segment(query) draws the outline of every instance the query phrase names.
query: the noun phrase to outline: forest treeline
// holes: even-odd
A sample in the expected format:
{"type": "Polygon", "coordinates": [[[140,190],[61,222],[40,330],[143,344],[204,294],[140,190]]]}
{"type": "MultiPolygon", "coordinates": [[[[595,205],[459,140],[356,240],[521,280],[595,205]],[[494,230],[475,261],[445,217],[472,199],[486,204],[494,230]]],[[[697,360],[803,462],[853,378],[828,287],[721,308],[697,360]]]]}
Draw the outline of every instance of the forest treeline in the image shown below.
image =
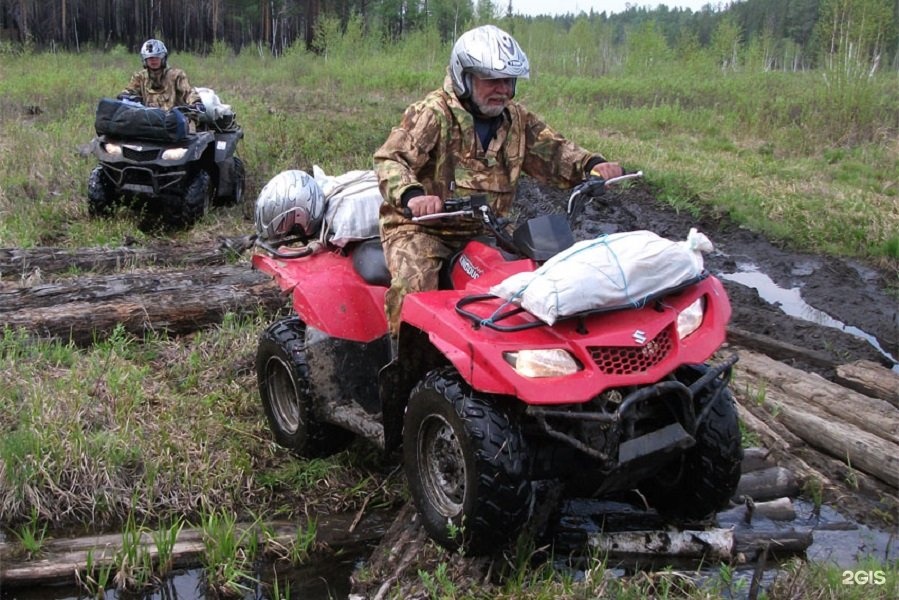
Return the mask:
{"type": "Polygon", "coordinates": [[[0,0],[0,51],[9,53],[21,48],[76,51],[110,49],[119,45],[133,51],[148,37],[162,38],[171,50],[206,53],[221,43],[238,52],[248,46],[278,55],[297,43],[310,50],[323,51],[322,23],[344,28],[354,23],[363,33],[389,42],[424,29],[436,30],[444,42],[453,39],[472,23],[499,22],[514,32],[515,22],[548,20],[569,29],[581,19],[603,27],[604,43],[641,45],[636,36],[652,41],[662,37],[668,47],[685,55],[696,48],[711,49],[721,54],[725,66],[729,50],[735,57],[740,46],[756,45],[767,68],[798,70],[815,67],[832,55],[847,54],[876,68],[899,69],[899,0],[755,0],[710,3],[698,11],[670,8],[663,4],[653,8],[630,5],[626,12],[611,14],[596,11],[552,17],[528,17],[517,14],[515,0],[200,0],[189,3],[159,0],[0,0]]]}

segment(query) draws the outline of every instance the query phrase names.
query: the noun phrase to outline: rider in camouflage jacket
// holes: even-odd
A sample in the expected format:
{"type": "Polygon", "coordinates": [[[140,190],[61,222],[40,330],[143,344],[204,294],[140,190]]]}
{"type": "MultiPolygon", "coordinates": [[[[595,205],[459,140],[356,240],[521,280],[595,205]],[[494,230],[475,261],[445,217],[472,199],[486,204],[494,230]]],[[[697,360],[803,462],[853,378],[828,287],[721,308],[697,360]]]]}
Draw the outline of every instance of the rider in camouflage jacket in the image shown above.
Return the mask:
{"type": "Polygon", "coordinates": [[[206,110],[198,93],[191,85],[184,70],[167,66],[167,48],[160,40],[150,39],[141,45],[141,56],[144,69],[134,73],[127,87],[119,94],[117,98],[137,101],[148,107],[171,110],[177,106],[189,106],[200,112],[206,110]]]}
{"type": "Polygon", "coordinates": [[[133,74],[128,85],[123,91],[121,95],[136,96],[141,98],[144,105],[148,107],[170,110],[177,106],[190,106],[201,102],[200,96],[189,82],[186,73],[182,70],[171,66],[154,71],[144,69],[133,74]]]}
{"type": "Polygon", "coordinates": [[[401,122],[373,156],[383,201],[380,212],[381,237],[392,280],[386,296],[386,310],[392,336],[398,335],[399,313],[403,297],[410,292],[437,288],[441,265],[483,229],[474,218],[415,222],[403,214],[406,208],[417,216],[440,211],[444,199],[484,192],[496,213],[503,216],[510,210],[520,175],[524,173],[544,183],[569,188],[581,182],[596,167],[605,178],[622,174],[618,163],[609,163],[599,154],[586,151],[560,135],[522,105],[512,100],[516,79],[529,76],[527,58],[512,37],[494,26],[481,26],[462,35],[454,47],[444,86],[407,108],[401,122]],[[488,116],[475,101],[472,87],[484,84],[471,79],[499,80],[499,85],[511,85],[511,93],[488,116]],[[433,197],[428,209],[421,209],[419,197],[433,197]]]}

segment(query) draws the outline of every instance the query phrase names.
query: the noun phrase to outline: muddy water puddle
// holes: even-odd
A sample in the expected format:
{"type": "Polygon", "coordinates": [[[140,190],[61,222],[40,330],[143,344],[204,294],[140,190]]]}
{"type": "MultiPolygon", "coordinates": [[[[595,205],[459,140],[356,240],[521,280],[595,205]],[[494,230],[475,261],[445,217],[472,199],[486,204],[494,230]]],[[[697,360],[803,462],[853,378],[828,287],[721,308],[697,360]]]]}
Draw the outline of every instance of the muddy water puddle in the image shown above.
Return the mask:
{"type": "MultiPolygon", "coordinates": [[[[290,598],[308,600],[326,600],[347,598],[350,592],[350,576],[354,569],[365,560],[372,547],[360,547],[352,549],[346,549],[337,556],[331,556],[304,566],[295,568],[276,567],[273,563],[261,563],[254,575],[258,582],[246,584],[251,588],[241,597],[245,600],[268,600],[274,596],[270,593],[277,578],[281,598],[288,598],[287,589],[290,598]]],[[[105,600],[211,600],[219,597],[206,591],[205,571],[201,568],[174,570],[157,589],[142,595],[119,593],[112,587],[106,593],[105,600]]],[[[0,600],[87,600],[91,598],[73,585],[53,585],[35,586],[31,589],[5,590],[0,583],[0,600]]]]}
{"type": "MultiPolygon", "coordinates": [[[[871,564],[896,564],[899,559],[899,540],[894,532],[881,531],[856,522],[826,505],[816,508],[812,503],[798,499],[791,502],[796,516],[789,520],[776,520],[753,514],[747,523],[745,506],[738,506],[719,513],[715,526],[735,532],[737,539],[770,536],[773,541],[769,548],[775,548],[783,541],[789,544],[807,534],[811,542],[803,551],[770,552],[760,568],[760,556],[746,556],[732,564],[730,590],[725,597],[741,600],[747,598],[754,578],[760,590],[769,589],[786,561],[795,558],[836,567],[844,573],[855,573],[871,564]]],[[[726,563],[688,557],[637,555],[619,555],[606,559],[606,567],[614,577],[622,577],[641,571],[672,569],[688,574],[699,586],[706,580],[716,589],[720,589],[721,565],[726,563]]],[[[632,506],[623,508],[620,504],[587,500],[570,503],[562,519],[562,529],[579,529],[588,539],[602,535],[611,528],[622,528],[621,514],[637,515],[631,522],[639,527],[641,518],[651,525],[655,517],[632,506]]],[[[563,560],[557,560],[555,565],[558,570],[568,572],[577,580],[585,576],[585,570],[593,566],[584,559],[569,555],[563,560]]]]}
{"type": "Polygon", "coordinates": [[[899,373],[899,360],[884,348],[875,336],[857,327],[851,326],[808,304],[804,299],[800,287],[786,288],[779,286],[753,263],[737,263],[737,272],[721,274],[721,278],[755,289],[763,301],[780,308],[786,315],[807,321],[822,326],[839,330],[866,341],[892,365],[892,370],[899,373]]]}

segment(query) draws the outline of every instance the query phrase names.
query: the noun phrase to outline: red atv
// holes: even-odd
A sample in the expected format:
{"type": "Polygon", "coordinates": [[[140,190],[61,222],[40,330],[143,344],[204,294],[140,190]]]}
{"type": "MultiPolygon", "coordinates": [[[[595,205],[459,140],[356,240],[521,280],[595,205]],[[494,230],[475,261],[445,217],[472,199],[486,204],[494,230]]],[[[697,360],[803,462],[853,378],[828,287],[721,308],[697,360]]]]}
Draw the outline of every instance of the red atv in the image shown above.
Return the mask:
{"type": "Polygon", "coordinates": [[[401,447],[410,491],[428,534],[443,546],[478,554],[490,552],[521,531],[534,505],[536,482],[556,481],[567,496],[605,495],[635,489],[659,512],[673,518],[700,519],[726,505],[739,482],[742,451],[738,418],[728,385],[735,356],[713,365],[705,364],[723,343],[731,308],[722,284],[707,272],[642,300],[639,306],[583,312],[548,325],[519,307],[488,293],[493,285],[514,274],[537,269],[545,261],[575,243],[570,222],[584,206],[583,186],[593,182],[574,189],[566,215],[545,215],[526,221],[509,236],[482,196],[447,201],[447,214],[480,215],[491,236],[471,241],[447,267],[442,289],[406,295],[397,344],[390,345],[383,300],[389,279],[379,239],[365,241],[345,250],[313,245],[299,249],[264,245],[253,257],[253,266],[271,275],[291,298],[296,315],[272,324],[261,334],[256,361],[258,384],[267,419],[278,443],[302,456],[327,455],[343,448],[358,434],[389,452],[401,447]]]}

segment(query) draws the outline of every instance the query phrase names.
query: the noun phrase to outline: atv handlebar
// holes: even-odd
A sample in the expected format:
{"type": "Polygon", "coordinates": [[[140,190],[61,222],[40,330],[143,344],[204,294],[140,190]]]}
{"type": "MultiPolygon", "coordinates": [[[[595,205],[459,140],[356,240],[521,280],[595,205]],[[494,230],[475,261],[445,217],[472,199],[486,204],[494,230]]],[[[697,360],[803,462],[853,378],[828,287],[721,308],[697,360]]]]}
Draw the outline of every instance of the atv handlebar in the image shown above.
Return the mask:
{"type": "Polygon", "coordinates": [[[487,194],[473,194],[469,196],[448,198],[444,202],[444,211],[414,218],[408,208],[404,208],[404,215],[414,222],[418,222],[441,219],[451,217],[475,217],[480,219],[485,227],[495,236],[499,245],[508,251],[517,252],[515,245],[511,238],[504,230],[509,221],[497,216],[489,205],[487,194]]]}
{"type": "Polygon", "coordinates": [[[600,177],[593,177],[589,178],[573,188],[567,206],[567,213],[569,218],[569,222],[573,223],[583,210],[586,203],[595,197],[602,196],[609,187],[623,181],[643,177],[643,171],[637,171],[633,173],[624,174],[620,176],[608,179],[603,179],[600,177]]]}
{"type": "MultiPolygon", "coordinates": [[[[444,201],[443,211],[417,217],[412,215],[411,210],[407,207],[403,209],[404,216],[415,222],[420,222],[460,216],[472,217],[482,214],[486,223],[488,218],[494,218],[485,194],[475,194],[470,196],[449,198],[444,201]],[[489,211],[490,217],[486,216],[489,211]]],[[[597,177],[588,178],[573,188],[567,206],[567,215],[572,216],[575,211],[579,212],[583,209],[583,205],[593,197],[601,195],[611,186],[627,180],[643,177],[642,170],[608,179],[597,177]],[[577,199],[585,195],[587,199],[576,204],[577,199]]]]}

